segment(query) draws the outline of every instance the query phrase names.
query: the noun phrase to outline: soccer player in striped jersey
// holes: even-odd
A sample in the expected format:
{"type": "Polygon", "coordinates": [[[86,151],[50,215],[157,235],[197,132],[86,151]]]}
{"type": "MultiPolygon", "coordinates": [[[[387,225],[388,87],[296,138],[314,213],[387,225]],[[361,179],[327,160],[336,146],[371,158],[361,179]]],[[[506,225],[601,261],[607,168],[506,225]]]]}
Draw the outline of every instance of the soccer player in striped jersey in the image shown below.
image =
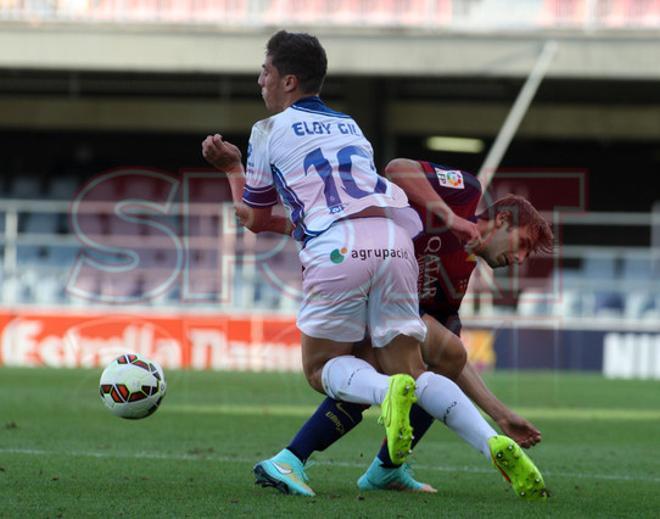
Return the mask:
{"type": "MultiPolygon", "coordinates": [[[[420,270],[418,281],[420,312],[428,328],[427,338],[422,345],[424,360],[431,370],[450,378],[492,418],[507,436],[494,436],[495,432],[484,421],[478,426],[474,423],[452,423],[450,413],[444,423],[494,463],[512,483],[517,494],[524,498],[544,497],[547,493],[540,475],[526,455],[508,441],[510,437],[526,449],[541,441],[540,431],[532,424],[509,409],[490,392],[476,370],[467,360],[466,351],[460,340],[461,325],[459,309],[478,257],[494,268],[523,263],[532,253],[552,251],[553,234],[549,225],[529,202],[520,196],[509,195],[496,201],[480,214],[475,214],[482,195],[479,180],[469,173],[428,162],[397,158],[386,165],[385,174],[403,189],[424,223],[424,232],[413,241],[420,270]],[[483,241],[473,249],[468,251],[446,224],[455,215],[477,223],[483,241]]],[[[404,466],[394,463],[387,457],[386,450],[382,448],[370,468],[357,482],[362,490],[395,488],[416,491],[428,491],[430,486],[415,481],[404,466]]],[[[435,419],[415,405],[411,412],[415,437],[413,446],[421,439],[435,419]]]]}

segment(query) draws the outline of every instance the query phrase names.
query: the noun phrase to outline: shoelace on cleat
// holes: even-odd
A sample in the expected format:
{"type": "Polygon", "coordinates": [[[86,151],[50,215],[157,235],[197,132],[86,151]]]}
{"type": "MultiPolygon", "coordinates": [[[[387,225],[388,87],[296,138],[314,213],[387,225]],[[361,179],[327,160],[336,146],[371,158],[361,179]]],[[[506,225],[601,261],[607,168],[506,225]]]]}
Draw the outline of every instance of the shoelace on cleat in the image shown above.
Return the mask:
{"type": "Polygon", "coordinates": [[[405,462],[401,467],[403,473],[402,478],[408,488],[416,488],[416,481],[414,478],[414,470],[410,463],[405,462]]]}
{"type": "Polygon", "coordinates": [[[378,419],[378,423],[387,427],[390,425],[391,421],[392,408],[390,400],[391,400],[390,393],[388,392],[385,399],[381,405],[381,414],[378,419]],[[385,408],[385,414],[382,413],[384,406],[385,408]],[[388,405],[385,405],[386,401],[388,405]]]}
{"type": "Polygon", "coordinates": [[[407,462],[401,466],[401,467],[403,471],[404,472],[411,477],[415,476],[414,475],[414,470],[411,464],[407,462]]]}
{"type": "Polygon", "coordinates": [[[318,463],[310,459],[308,459],[306,463],[301,467],[300,471],[300,475],[304,482],[307,483],[310,479],[308,475],[307,477],[306,470],[308,469],[316,466],[317,464],[318,463]]]}

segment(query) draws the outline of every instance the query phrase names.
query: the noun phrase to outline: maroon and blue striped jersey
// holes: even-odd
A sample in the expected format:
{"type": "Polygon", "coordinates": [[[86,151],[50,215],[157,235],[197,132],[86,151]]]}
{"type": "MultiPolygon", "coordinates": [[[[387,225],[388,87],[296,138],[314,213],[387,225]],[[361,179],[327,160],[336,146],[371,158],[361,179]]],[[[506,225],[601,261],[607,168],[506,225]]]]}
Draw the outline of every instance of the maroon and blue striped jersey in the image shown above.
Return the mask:
{"type": "MultiPolygon", "coordinates": [[[[437,216],[426,208],[411,204],[419,214],[425,230],[414,240],[415,252],[419,267],[418,289],[421,314],[428,313],[456,334],[460,333],[460,322],[458,311],[466,290],[470,276],[476,265],[476,256],[466,253],[464,246],[437,216]]],[[[469,173],[433,163],[420,161],[422,167],[430,184],[447,205],[458,215],[471,221],[476,222],[475,214],[481,195],[481,186],[477,178],[469,173]]]]}

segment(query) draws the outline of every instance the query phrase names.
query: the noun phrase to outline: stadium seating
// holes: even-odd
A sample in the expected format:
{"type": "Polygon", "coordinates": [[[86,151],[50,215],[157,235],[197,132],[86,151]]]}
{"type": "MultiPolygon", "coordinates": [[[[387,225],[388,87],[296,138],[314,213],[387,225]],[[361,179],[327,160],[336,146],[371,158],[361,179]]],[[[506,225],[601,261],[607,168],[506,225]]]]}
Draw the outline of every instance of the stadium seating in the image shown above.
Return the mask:
{"type": "MultiPolygon", "coordinates": [[[[16,267],[11,266],[12,253],[2,272],[2,294],[5,304],[70,305],[86,304],[84,294],[99,295],[109,301],[113,298],[139,300],[141,304],[156,307],[189,305],[293,313],[298,307],[301,275],[296,243],[273,235],[257,237],[234,226],[232,209],[227,211],[212,201],[217,198],[230,199],[227,183],[216,177],[191,177],[189,196],[204,205],[186,205],[187,214],[148,214],[144,217],[156,224],[133,223],[116,216],[85,211],[94,207],[90,204],[72,220],[67,214],[70,207],[68,202],[83,183],[71,175],[46,179],[23,175],[6,182],[5,197],[22,200],[43,199],[46,205],[17,213],[18,219],[7,219],[7,210],[0,210],[0,233],[14,233],[5,224],[17,221],[17,241],[6,242],[0,253],[3,259],[9,247],[15,246],[16,267]],[[83,242],[74,235],[77,229],[85,235],[80,238],[130,248],[140,247],[140,268],[119,276],[110,272],[92,279],[78,279],[72,293],[64,287],[83,242]],[[182,269],[174,281],[170,277],[176,265],[176,251],[170,237],[163,236],[163,226],[179,237],[181,246],[188,245],[189,251],[184,251],[182,269]],[[145,292],[156,294],[144,299],[145,292]],[[47,205],[51,199],[57,206],[47,205]]],[[[552,315],[563,318],[587,316],[650,320],[660,317],[660,296],[649,280],[658,279],[658,269],[648,252],[638,250],[613,254],[606,249],[595,248],[581,258],[580,267],[555,271],[545,287],[523,283],[516,310],[522,316],[552,315]]],[[[122,193],[140,193],[141,197],[161,197],[163,184],[141,176],[129,181],[101,183],[92,190],[91,199],[110,200],[122,193]]],[[[510,310],[487,298],[479,298],[476,315],[499,315],[510,310]]],[[[85,252],[103,263],[111,260],[107,252],[89,250],[85,252]]],[[[508,273],[496,272],[495,282],[506,286],[508,273]]],[[[120,253],[113,261],[126,261],[120,253]]]]}
{"type": "Polygon", "coordinates": [[[55,200],[60,200],[69,201],[73,199],[80,186],[78,180],[74,177],[62,176],[58,176],[51,179],[46,194],[47,197],[55,200]]]}
{"type": "Polygon", "coordinates": [[[55,234],[58,229],[58,219],[53,214],[45,213],[26,213],[19,227],[22,227],[23,232],[37,234],[55,234]]]}
{"type": "Polygon", "coordinates": [[[580,286],[583,275],[582,272],[576,269],[563,269],[554,275],[554,287],[556,294],[552,298],[550,308],[550,313],[564,318],[572,318],[583,315],[585,311],[585,304],[583,291],[580,286]]]}
{"type": "Polygon", "coordinates": [[[26,245],[17,247],[17,262],[21,265],[29,265],[40,264],[44,265],[49,261],[50,253],[50,247],[43,245],[26,245]]]}
{"type": "Polygon", "coordinates": [[[626,294],[625,307],[625,314],[626,318],[633,319],[652,317],[656,310],[655,291],[649,290],[648,286],[649,280],[658,279],[654,269],[652,258],[629,254],[624,256],[622,266],[622,280],[629,289],[626,294]]]}
{"type": "Polygon", "coordinates": [[[14,176],[12,180],[10,187],[9,193],[8,193],[11,198],[25,199],[34,199],[41,198],[41,179],[35,176],[14,176]]]}
{"type": "Polygon", "coordinates": [[[388,26],[440,27],[469,25],[472,29],[488,21],[487,27],[512,25],[512,18],[518,27],[582,27],[595,25],[603,28],[656,27],[660,20],[660,8],[657,2],[641,0],[532,0],[513,2],[502,0],[410,0],[406,1],[380,0],[175,0],[164,2],[153,0],[100,0],[96,2],[77,0],[34,0],[27,2],[8,0],[0,5],[0,17],[11,20],[31,19],[98,22],[167,23],[181,24],[208,23],[245,26],[276,26],[296,24],[320,24],[353,27],[366,24],[388,26]]]}
{"type": "Polygon", "coordinates": [[[518,298],[517,311],[520,316],[527,317],[542,315],[547,315],[549,311],[547,306],[545,294],[533,289],[529,289],[521,292],[518,298]]]}
{"type": "Polygon", "coordinates": [[[80,252],[80,246],[74,245],[55,245],[50,247],[49,258],[50,264],[53,266],[59,267],[63,269],[69,269],[73,265],[76,258],[80,252]]]}
{"type": "MultiPolygon", "coordinates": [[[[589,254],[584,258],[582,270],[585,279],[592,281],[597,286],[605,286],[617,278],[618,272],[616,259],[610,255],[598,254],[589,254]]],[[[613,289],[599,289],[594,292],[589,305],[591,314],[599,316],[616,316],[623,313],[624,305],[623,297],[613,289]]]]}
{"type": "Polygon", "coordinates": [[[61,305],[65,303],[67,299],[64,288],[64,276],[51,274],[46,275],[35,269],[34,276],[27,284],[31,287],[31,295],[34,303],[41,305],[61,305]]]}

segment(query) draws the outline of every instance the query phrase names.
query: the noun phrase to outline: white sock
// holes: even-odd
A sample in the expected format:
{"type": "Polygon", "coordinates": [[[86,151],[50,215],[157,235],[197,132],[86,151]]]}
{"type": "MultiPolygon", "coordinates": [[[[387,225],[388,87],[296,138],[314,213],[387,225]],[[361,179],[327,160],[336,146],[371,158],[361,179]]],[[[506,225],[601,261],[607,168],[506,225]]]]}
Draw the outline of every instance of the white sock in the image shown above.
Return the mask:
{"type": "Polygon", "coordinates": [[[488,439],[497,434],[495,430],[489,425],[476,408],[472,402],[453,381],[443,376],[430,372],[425,372],[416,381],[417,404],[434,417],[441,421],[467,442],[490,460],[491,454],[487,443],[488,439]]]}
{"type": "Polygon", "coordinates": [[[326,363],[322,371],[322,385],[327,395],[335,399],[354,403],[380,405],[384,399],[389,386],[389,377],[379,373],[367,362],[350,355],[346,355],[333,358],[326,363]]]}

